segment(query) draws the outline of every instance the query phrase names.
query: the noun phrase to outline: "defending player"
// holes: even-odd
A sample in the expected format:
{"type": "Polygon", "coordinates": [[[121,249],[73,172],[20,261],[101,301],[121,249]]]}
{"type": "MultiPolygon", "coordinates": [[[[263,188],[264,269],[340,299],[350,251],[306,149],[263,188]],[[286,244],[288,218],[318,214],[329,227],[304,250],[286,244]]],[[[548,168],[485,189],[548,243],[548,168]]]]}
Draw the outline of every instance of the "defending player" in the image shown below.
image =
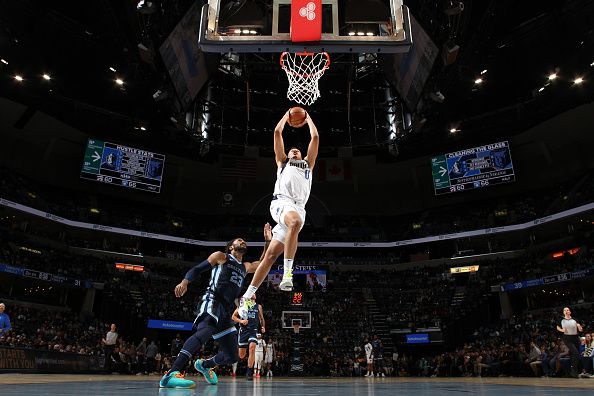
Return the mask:
{"type": "Polygon", "coordinates": [[[265,331],[265,322],[263,314],[263,309],[261,305],[256,303],[256,297],[255,295],[251,297],[254,304],[249,310],[247,319],[242,319],[238,317],[238,308],[233,312],[232,319],[235,322],[240,324],[238,344],[239,350],[239,358],[243,360],[246,356],[246,348],[249,348],[248,361],[248,366],[246,376],[248,380],[252,380],[255,361],[255,354],[257,339],[257,335],[261,327],[263,334],[265,331]]]}
{"type": "Polygon", "coordinates": [[[271,267],[280,254],[284,251],[284,272],[280,287],[284,291],[291,291],[293,286],[292,274],[293,262],[297,248],[299,233],[305,221],[306,214],[305,207],[311,191],[312,173],[317,159],[319,144],[319,137],[317,128],[308,114],[303,125],[308,124],[311,138],[308,148],[307,156],[303,158],[299,149],[291,148],[286,155],[282,133],[289,116],[288,111],[275,127],[274,136],[274,147],[277,170],[277,179],[270,208],[271,215],[277,223],[273,230],[273,240],[252,280],[250,285],[240,301],[239,316],[245,319],[253,296],[266,277],[271,267]]]}
{"type": "MultiPolygon", "coordinates": [[[[237,331],[231,319],[231,314],[235,305],[235,299],[240,295],[243,282],[246,274],[255,272],[261,261],[256,261],[251,263],[242,261],[247,249],[247,244],[242,238],[235,238],[227,245],[226,252],[214,252],[206,260],[189,270],[182,281],[175,288],[175,295],[179,298],[185,294],[189,283],[197,278],[199,274],[210,271],[210,282],[198,308],[198,312],[194,325],[195,333],[187,339],[171,368],[162,378],[160,382],[160,388],[195,388],[195,383],[184,378],[182,374],[191,358],[211,337],[219,342],[219,351],[217,355],[205,360],[196,360],[194,365],[197,371],[201,373],[210,384],[218,384],[218,379],[213,369],[216,365],[232,364],[238,360],[237,337],[237,331]]],[[[264,256],[272,235],[269,223],[264,226],[265,247],[262,256],[264,256]]]]}
{"type": "Polygon", "coordinates": [[[373,341],[371,342],[372,346],[372,351],[375,371],[377,377],[385,377],[384,369],[383,356],[383,345],[381,339],[376,335],[373,336],[373,341]]]}
{"type": "Polygon", "coordinates": [[[267,373],[266,374],[267,377],[271,377],[273,376],[272,367],[273,361],[275,354],[274,344],[272,338],[269,338],[266,346],[265,361],[267,373]]]}
{"type": "Polygon", "coordinates": [[[366,377],[372,377],[374,376],[373,369],[373,347],[369,340],[365,340],[366,342],[364,346],[366,356],[367,368],[367,372],[365,376],[366,377]]]}
{"type": "Polygon", "coordinates": [[[255,377],[260,378],[263,366],[264,360],[264,356],[266,345],[266,341],[262,338],[262,334],[258,333],[257,336],[257,340],[255,348],[255,377]]]}

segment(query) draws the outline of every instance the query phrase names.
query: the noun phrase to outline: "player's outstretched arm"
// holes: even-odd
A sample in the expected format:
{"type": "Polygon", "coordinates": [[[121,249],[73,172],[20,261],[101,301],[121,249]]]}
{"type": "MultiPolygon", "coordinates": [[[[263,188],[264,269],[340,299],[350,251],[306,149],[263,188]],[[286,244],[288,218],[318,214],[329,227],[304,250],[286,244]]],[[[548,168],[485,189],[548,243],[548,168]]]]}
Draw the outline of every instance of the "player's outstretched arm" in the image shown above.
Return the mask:
{"type": "Polygon", "coordinates": [[[272,238],[272,233],[270,224],[266,223],[263,230],[265,243],[260,259],[256,261],[249,263],[245,263],[246,269],[248,273],[254,273],[257,269],[260,263],[264,258],[266,252],[269,246],[270,242],[272,238]]]}
{"type": "Polygon", "coordinates": [[[237,323],[239,324],[246,325],[248,324],[248,320],[242,320],[238,315],[238,309],[236,308],[233,313],[232,316],[232,320],[237,323]]]}
{"type": "Polygon", "coordinates": [[[264,333],[265,333],[265,320],[264,318],[262,305],[259,305],[259,314],[258,312],[260,322],[261,324],[261,332],[264,333]]]}
{"type": "Polygon", "coordinates": [[[284,162],[286,161],[287,157],[285,152],[284,141],[282,135],[283,129],[289,118],[289,111],[287,111],[280,120],[275,128],[274,133],[274,142],[275,160],[277,164],[277,167],[281,167],[284,162]]]}
{"type": "Polygon", "coordinates": [[[226,261],[226,257],[225,253],[219,251],[211,254],[208,259],[198,264],[189,270],[186,274],[183,280],[175,287],[174,292],[176,297],[180,298],[187,292],[187,288],[188,284],[197,278],[200,273],[211,270],[213,266],[222,264],[226,261]]]}
{"type": "Polygon", "coordinates": [[[565,329],[564,329],[557,325],[557,330],[560,332],[565,333],[565,329]]]}
{"type": "Polygon", "coordinates": [[[308,125],[310,130],[311,139],[308,148],[307,156],[305,158],[307,161],[311,170],[313,170],[318,155],[319,145],[319,136],[317,128],[308,113],[306,119],[308,125]]]}

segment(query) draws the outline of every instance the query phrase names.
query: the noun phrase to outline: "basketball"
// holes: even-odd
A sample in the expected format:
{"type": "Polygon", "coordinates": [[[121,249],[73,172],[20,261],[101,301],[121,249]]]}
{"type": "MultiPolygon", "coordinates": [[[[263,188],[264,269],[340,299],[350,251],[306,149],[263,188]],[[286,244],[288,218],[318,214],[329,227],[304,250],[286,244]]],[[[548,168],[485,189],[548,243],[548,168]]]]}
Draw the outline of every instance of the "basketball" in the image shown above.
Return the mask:
{"type": "Polygon", "coordinates": [[[288,123],[293,127],[298,127],[302,125],[306,119],[307,115],[307,114],[306,110],[300,107],[292,107],[289,111],[289,118],[288,123]]]}

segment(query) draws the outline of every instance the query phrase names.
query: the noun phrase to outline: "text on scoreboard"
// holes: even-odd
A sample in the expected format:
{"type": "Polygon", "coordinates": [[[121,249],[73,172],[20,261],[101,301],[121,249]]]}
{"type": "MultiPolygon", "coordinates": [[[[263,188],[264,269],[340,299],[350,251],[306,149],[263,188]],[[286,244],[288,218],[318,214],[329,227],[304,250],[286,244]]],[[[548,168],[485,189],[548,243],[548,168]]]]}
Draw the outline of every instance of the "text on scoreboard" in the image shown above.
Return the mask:
{"type": "Polygon", "coordinates": [[[510,150],[509,143],[506,141],[440,155],[431,159],[433,181],[435,193],[437,195],[485,187],[515,181],[515,175],[510,150]]]}
{"type": "Polygon", "coordinates": [[[81,178],[120,186],[158,193],[160,192],[165,159],[165,155],[94,139],[88,139],[81,174],[81,178]]]}

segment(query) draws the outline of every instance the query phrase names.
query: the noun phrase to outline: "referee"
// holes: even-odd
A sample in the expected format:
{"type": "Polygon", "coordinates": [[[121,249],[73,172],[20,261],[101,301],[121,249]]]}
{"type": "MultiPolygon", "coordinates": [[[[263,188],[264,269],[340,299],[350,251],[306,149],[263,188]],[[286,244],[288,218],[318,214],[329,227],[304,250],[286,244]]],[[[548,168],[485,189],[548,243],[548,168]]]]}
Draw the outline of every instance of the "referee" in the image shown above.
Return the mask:
{"type": "Polygon", "coordinates": [[[8,315],[9,314],[4,313],[5,308],[5,304],[4,303],[0,303],[0,336],[4,336],[7,332],[11,330],[11,326],[10,319],[8,315]]]}
{"type": "Polygon", "coordinates": [[[106,337],[101,341],[104,345],[105,359],[104,368],[108,373],[112,368],[111,356],[114,351],[116,344],[118,340],[118,334],[116,331],[116,324],[111,324],[110,331],[106,335],[106,337]]]}
{"type": "Polygon", "coordinates": [[[568,347],[571,359],[571,377],[578,378],[578,373],[579,351],[580,341],[578,333],[583,331],[582,327],[576,320],[571,317],[571,311],[567,306],[563,310],[564,317],[561,322],[561,326],[557,326],[557,330],[563,333],[563,341],[567,347],[568,347]]]}

